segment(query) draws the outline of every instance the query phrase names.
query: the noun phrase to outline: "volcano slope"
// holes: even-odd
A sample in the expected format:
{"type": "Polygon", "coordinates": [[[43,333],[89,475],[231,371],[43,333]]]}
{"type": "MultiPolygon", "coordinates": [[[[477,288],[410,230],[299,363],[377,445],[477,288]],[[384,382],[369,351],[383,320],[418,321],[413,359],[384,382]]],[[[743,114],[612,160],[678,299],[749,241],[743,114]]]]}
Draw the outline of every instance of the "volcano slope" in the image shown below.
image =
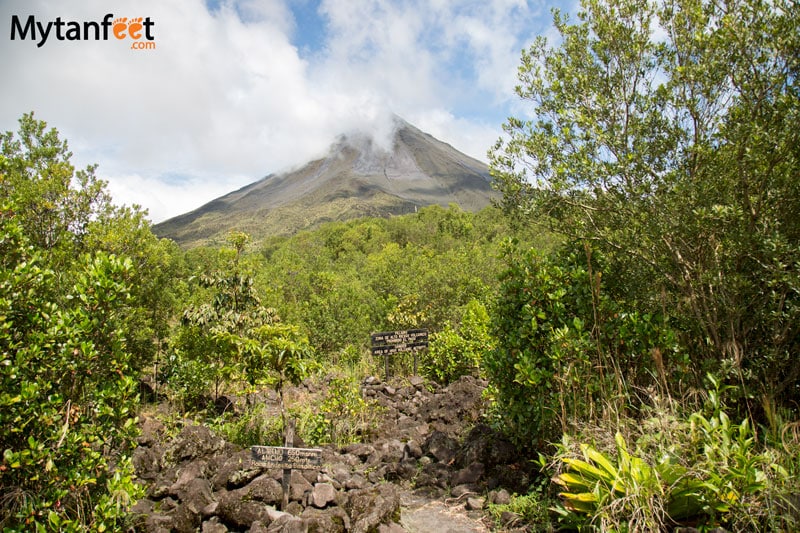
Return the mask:
{"type": "Polygon", "coordinates": [[[420,207],[437,204],[444,206],[455,204],[467,211],[477,211],[488,205],[497,194],[492,188],[488,167],[397,117],[390,144],[378,143],[365,134],[342,135],[325,156],[292,171],[271,175],[210,202],[199,208],[156,225],[153,230],[161,237],[171,238],[184,247],[220,243],[231,230],[244,231],[257,240],[276,235],[289,235],[327,221],[338,221],[367,216],[383,217],[413,212],[420,207]]]}

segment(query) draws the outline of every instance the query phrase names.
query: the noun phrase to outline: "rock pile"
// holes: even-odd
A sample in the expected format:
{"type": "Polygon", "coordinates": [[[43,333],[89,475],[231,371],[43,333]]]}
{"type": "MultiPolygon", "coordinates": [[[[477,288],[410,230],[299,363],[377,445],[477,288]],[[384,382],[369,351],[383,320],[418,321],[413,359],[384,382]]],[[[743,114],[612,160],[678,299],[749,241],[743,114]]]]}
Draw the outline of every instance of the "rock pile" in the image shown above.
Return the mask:
{"type": "Polygon", "coordinates": [[[324,446],[321,470],[292,470],[288,508],[278,512],[282,499],[282,470],[270,470],[253,462],[250,450],[231,445],[204,426],[185,425],[174,438],[164,439],[164,427],[154,418],[145,419],[133,460],[139,477],[148,484],[147,496],[133,509],[140,517],[137,528],[146,532],[187,532],[222,533],[230,531],[269,532],[400,532],[401,494],[410,491],[431,498],[462,498],[468,508],[482,508],[485,494],[495,500],[498,489],[525,490],[529,482],[525,459],[518,457],[515,448],[479,422],[482,411],[482,393],[486,382],[466,377],[442,389],[413,376],[401,385],[385,383],[371,376],[363,382],[362,394],[385,408],[384,421],[372,442],[349,445],[340,449],[324,446]]]}

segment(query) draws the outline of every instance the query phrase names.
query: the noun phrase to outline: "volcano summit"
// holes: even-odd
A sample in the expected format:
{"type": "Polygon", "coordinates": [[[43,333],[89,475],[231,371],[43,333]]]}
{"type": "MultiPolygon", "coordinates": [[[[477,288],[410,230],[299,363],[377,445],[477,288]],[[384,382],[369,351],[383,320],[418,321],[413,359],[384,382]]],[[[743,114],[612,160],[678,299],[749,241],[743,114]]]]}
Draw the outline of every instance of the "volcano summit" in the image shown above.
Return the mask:
{"type": "Polygon", "coordinates": [[[245,231],[258,240],[271,235],[286,235],[329,221],[344,220],[366,216],[389,216],[413,212],[419,207],[436,204],[444,206],[455,204],[467,211],[476,211],[488,205],[495,194],[491,187],[488,166],[458,151],[395,116],[393,133],[388,143],[379,143],[365,134],[341,135],[330,149],[328,155],[289,172],[271,175],[210,202],[199,208],[156,225],[154,229],[159,236],[171,238],[185,247],[220,242],[230,230],[245,231]]]}

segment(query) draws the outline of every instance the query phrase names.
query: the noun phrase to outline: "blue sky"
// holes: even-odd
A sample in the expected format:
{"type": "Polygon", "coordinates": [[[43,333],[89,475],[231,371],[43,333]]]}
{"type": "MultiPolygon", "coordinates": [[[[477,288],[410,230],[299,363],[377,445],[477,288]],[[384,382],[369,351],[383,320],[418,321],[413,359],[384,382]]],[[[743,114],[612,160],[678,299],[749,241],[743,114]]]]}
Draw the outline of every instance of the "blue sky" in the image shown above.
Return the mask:
{"type": "Polygon", "coordinates": [[[298,0],[288,3],[294,17],[296,28],[292,36],[292,41],[298,47],[300,55],[306,57],[313,56],[319,52],[324,47],[326,35],[326,31],[325,27],[326,21],[325,17],[320,13],[320,2],[315,0],[298,0]]]}
{"type": "Polygon", "coordinates": [[[387,137],[393,112],[471,156],[485,160],[487,150],[502,133],[501,126],[508,116],[524,117],[526,108],[513,93],[520,52],[538,35],[551,35],[551,7],[574,12],[574,3],[563,0],[492,0],[89,0],[61,2],[42,0],[1,0],[0,9],[0,71],[5,74],[0,102],[0,131],[16,130],[16,120],[30,110],[68,138],[77,167],[96,162],[117,203],[143,205],[156,222],[182,213],[273,172],[279,172],[321,156],[338,134],[359,130],[387,137]],[[32,14],[38,21],[101,21],[107,13],[118,19],[148,18],[153,22],[154,49],[131,49],[144,41],[127,36],[101,41],[80,39],[58,41],[53,33],[40,48],[33,39],[9,38],[13,15],[24,21],[32,14]]]}

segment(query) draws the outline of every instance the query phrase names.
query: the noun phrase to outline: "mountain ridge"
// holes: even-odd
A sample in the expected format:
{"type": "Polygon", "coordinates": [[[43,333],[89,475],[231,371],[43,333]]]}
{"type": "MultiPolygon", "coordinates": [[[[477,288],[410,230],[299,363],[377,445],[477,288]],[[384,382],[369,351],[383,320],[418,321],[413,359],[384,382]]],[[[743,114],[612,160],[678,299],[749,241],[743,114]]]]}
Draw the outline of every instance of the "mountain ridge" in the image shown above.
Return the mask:
{"type": "Polygon", "coordinates": [[[249,233],[257,240],[273,235],[287,235],[333,220],[344,220],[366,216],[390,216],[413,212],[419,207],[436,204],[445,206],[455,204],[467,211],[476,211],[488,205],[496,194],[491,187],[491,179],[487,165],[458,151],[452,147],[395,116],[395,128],[388,147],[381,146],[370,136],[360,133],[339,136],[325,156],[289,171],[272,174],[213,200],[196,209],[155,225],[154,230],[159,236],[171,238],[184,247],[221,242],[228,232],[235,229],[249,233]]]}

